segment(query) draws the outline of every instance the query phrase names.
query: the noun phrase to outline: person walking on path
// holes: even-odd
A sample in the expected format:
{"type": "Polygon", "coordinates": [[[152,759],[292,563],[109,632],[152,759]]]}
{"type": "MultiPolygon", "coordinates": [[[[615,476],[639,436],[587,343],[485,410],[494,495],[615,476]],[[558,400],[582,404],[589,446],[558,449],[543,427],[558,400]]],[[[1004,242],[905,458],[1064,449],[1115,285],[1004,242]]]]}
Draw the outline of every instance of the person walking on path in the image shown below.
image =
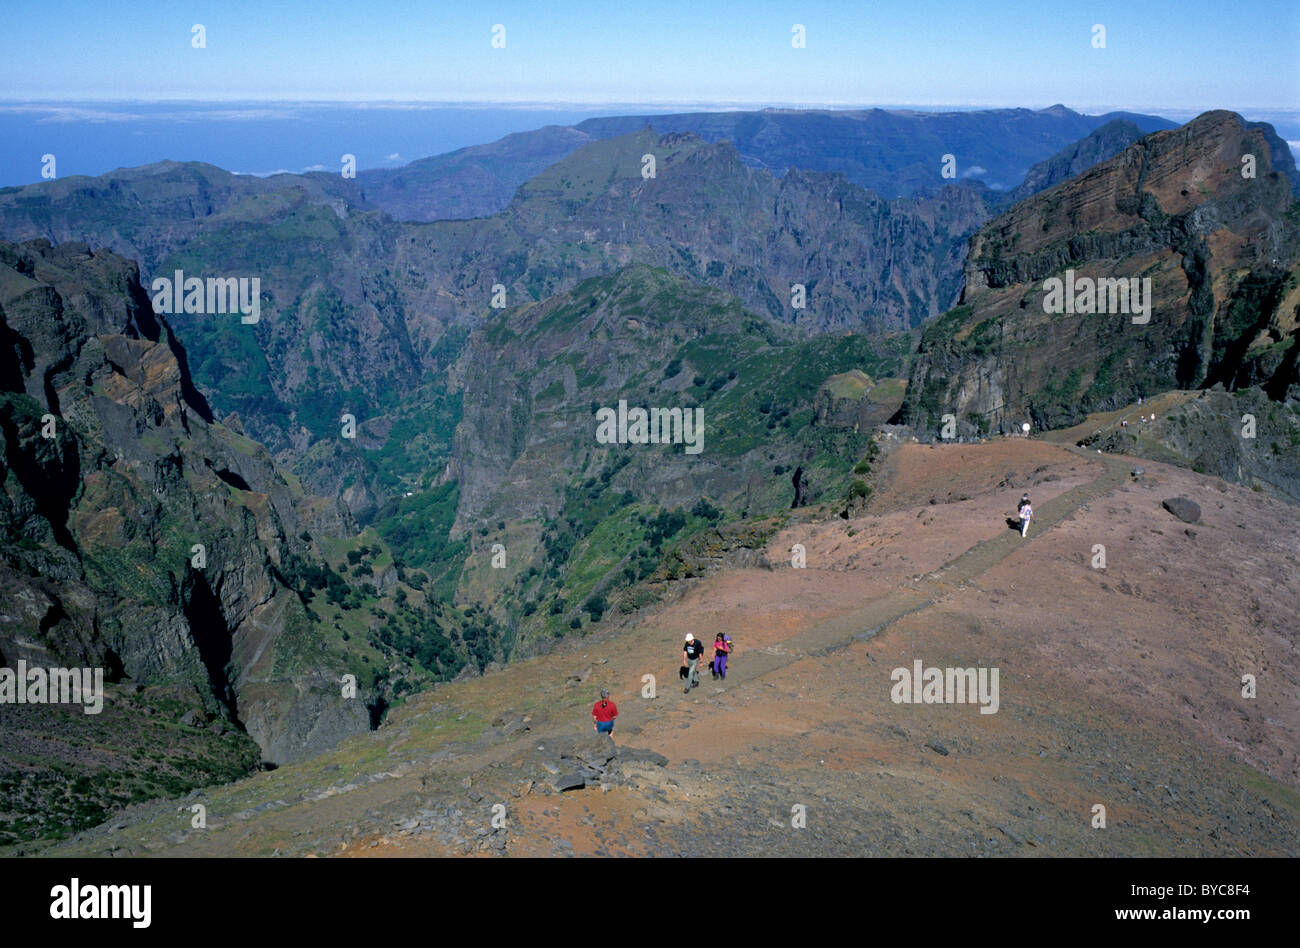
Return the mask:
{"type": "Polygon", "coordinates": [[[704,651],[704,646],[690,633],[686,633],[683,651],[683,664],[688,667],[688,678],[684,693],[688,693],[692,688],[699,686],[699,663],[704,651]]]}
{"type": "Polygon", "coordinates": [[[1032,506],[1026,497],[1021,506],[1019,512],[1020,525],[1022,538],[1026,536],[1028,527],[1033,515],[1032,506]]]}
{"type": "Polygon", "coordinates": [[[592,713],[594,728],[597,733],[612,734],[618,711],[615,703],[609,700],[609,693],[608,689],[601,689],[600,698],[592,708],[592,713]]]}
{"type": "Polygon", "coordinates": [[[715,637],[714,645],[715,653],[710,666],[711,673],[714,680],[725,679],[727,658],[731,649],[730,638],[719,631],[715,637]]]}

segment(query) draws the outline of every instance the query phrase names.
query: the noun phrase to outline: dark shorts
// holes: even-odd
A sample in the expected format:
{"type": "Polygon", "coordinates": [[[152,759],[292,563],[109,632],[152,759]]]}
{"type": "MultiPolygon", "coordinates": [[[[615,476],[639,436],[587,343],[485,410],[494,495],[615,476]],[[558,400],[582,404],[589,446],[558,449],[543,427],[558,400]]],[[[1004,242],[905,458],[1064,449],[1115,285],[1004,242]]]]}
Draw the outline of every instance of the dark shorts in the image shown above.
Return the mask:
{"type": "Polygon", "coordinates": [[[614,720],[596,723],[596,729],[598,733],[611,733],[614,726],[614,720]]]}

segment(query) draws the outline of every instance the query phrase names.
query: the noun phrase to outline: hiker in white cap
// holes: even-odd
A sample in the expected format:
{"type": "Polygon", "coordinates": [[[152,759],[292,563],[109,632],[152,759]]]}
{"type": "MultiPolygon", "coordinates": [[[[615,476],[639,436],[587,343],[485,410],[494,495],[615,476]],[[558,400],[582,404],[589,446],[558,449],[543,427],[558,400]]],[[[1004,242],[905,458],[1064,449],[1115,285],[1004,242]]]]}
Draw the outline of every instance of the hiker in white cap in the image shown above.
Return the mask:
{"type": "Polygon", "coordinates": [[[691,689],[699,686],[699,663],[704,651],[704,646],[696,640],[693,634],[687,633],[685,637],[685,642],[683,652],[683,663],[688,669],[688,681],[683,693],[688,693],[691,689]]]}

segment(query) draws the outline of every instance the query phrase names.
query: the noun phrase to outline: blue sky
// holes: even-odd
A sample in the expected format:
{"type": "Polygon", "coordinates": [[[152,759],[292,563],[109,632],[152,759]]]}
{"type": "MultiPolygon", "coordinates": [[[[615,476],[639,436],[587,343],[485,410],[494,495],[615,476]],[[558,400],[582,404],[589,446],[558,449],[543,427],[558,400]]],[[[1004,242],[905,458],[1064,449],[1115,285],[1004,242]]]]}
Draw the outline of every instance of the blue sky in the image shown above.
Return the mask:
{"type": "Polygon", "coordinates": [[[1042,106],[1060,102],[1077,109],[1294,108],[1300,101],[1300,4],[1293,0],[1057,3],[1053,2],[792,2],[573,2],[551,3],[324,2],[228,0],[220,3],[132,0],[126,4],[52,1],[9,5],[0,42],[0,98],[8,100],[175,99],[386,100],[603,103],[851,105],[876,104],[1042,106]],[[191,26],[206,27],[207,49],[191,48],[191,26]],[[791,48],[791,26],[806,27],[807,48],[791,48]],[[491,28],[506,26],[506,49],[491,48],[491,28]],[[1106,49],[1092,48],[1093,24],[1106,27],[1106,49]]]}

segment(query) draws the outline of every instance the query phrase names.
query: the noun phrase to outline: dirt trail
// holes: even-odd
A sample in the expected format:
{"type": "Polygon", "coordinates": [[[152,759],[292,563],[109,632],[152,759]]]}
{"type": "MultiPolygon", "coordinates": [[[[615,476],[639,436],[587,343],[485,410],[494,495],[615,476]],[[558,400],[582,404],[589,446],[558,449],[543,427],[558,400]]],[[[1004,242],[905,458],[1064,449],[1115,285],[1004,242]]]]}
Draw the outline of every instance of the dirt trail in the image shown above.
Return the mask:
{"type": "Polygon", "coordinates": [[[853,643],[870,640],[899,619],[929,607],[961,585],[976,578],[1075,513],[1084,505],[1128,481],[1132,464],[1126,459],[1104,454],[1092,454],[1075,446],[1062,447],[1087,460],[1100,462],[1104,469],[1094,479],[1035,505],[1035,514],[1028,535],[1023,538],[1018,531],[1007,530],[980,542],[907,587],[891,590],[858,609],[818,623],[813,628],[749,653],[745,661],[727,680],[733,688],[760,678],[808,657],[818,657],[853,643]]]}
{"type": "Polygon", "coordinates": [[[1078,444],[1094,436],[1109,433],[1120,427],[1120,421],[1127,421],[1136,434],[1142,430],[1141,417],[1153,413],[1158,415],[1172,410],[1182,404],[1200,396],[1201,392],[1194,390],[1176,390],[1145,399],[1140,405],[1135,403],[1113,411],[1092,414],[1083,422],[1070,428],[1058,429],[1042,433],[1039,437],[1044,441],[1061,444],[1078,444]]]}

